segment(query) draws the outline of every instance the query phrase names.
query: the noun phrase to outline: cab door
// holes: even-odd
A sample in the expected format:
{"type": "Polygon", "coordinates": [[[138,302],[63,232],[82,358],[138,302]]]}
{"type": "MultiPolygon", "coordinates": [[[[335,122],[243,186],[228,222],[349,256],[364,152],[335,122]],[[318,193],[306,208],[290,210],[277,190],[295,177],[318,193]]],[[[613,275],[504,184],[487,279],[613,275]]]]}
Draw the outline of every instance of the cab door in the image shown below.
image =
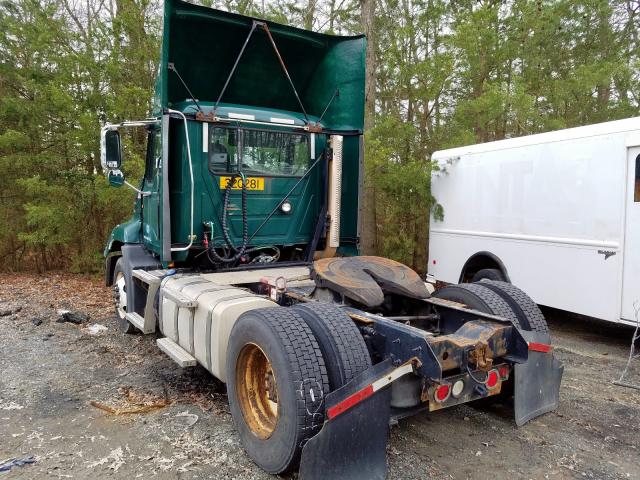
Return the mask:
{"type": "Polygon", "coordinates": [[[143,243],[149,250],[159,254],[161,253],[160,222],[160,197],[161,173],[160,164],[162,157],[162,138],[160,125],[155,125],[149,128],[145,164],[145,171],[143,183],[142,212],[142,229],[143,243]]]}
{"type": "Polygon", "coordinates": [[[630,321],[636,321],[636,309],[640,309],[640,147],[632,147],[627,149],[627,158],[628,166],[625,223],[625,233],[623,253],[623,277],[621,318],[630,321]]]}

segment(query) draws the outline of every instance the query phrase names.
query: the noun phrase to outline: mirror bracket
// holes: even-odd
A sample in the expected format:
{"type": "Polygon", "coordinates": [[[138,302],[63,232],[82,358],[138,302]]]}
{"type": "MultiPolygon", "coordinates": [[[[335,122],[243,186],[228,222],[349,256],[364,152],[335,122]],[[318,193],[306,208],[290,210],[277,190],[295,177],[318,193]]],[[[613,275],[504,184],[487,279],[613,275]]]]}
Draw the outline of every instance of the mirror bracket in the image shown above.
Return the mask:
{"type": "Polygon", "coordinates": [[[141,190],[125,180],[123,173],[118,169],[112,169],[107,172],[107,178],[110,185],[116,187],[120,187],[125,185],[133,190],[138,193],[138,197],[143,197],[151,195],[152,192],[144,191],[141,190]]]}
{"type": "Polygon", "coordinates": [[[152,194],[152,192],[147,191],[143,191],[139,189],[130,183],[125,180],[124,183],[127,186],[136,192],[137,192],[139,197],[144,197],[148,196],[152,194]]]}

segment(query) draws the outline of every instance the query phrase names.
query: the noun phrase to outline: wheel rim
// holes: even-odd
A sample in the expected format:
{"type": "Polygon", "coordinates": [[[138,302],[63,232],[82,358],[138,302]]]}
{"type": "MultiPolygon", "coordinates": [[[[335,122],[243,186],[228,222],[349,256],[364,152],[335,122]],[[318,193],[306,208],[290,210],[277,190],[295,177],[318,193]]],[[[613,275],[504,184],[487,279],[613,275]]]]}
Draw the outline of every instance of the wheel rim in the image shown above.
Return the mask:
{"type": "Polygon", "coordinates": [[[240,407],[246,423],[254,435],[261,439],[268,439],[275,430],[278,419],[278,393],[275,375],[270,362],[263,350],[256,344],[248,343],[240,351],[236,365],[236,390],[240,407]]]}
{"type": "Polygon", "coordinates": [[[123,272],[118,272],[116,276],[116,280],[114,286],[114,296],[116,311],[120,319],[124,319],[126,315],[127,311],[127,298],[125,278],[123,272]]]}

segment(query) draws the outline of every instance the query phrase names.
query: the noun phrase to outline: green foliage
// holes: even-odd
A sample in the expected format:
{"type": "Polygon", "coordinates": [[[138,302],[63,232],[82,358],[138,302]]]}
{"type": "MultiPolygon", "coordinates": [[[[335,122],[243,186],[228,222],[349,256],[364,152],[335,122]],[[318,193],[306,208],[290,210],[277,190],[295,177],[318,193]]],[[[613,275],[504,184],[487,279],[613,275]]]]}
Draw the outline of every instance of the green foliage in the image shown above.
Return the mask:
{"type": "Polygon", "coordinates": [[[378,242],[379,254],[399,261],[409,265],[413,265],[418,241],[427,225],[429,209],[433,209],[436,216],[440,216],[441,212],[431,194],[430,181],[432,164],[419,157],[420,146],[416,141],[418,137],[415,127],[391,117],[380,121],[372,131],[368,132],[366,140],[367,164],[368,173],[376,180],[377,193],[376,224],[381,225],[380,219],[394,219],[384,226],[384,233],[378,242]]]}
{"type": "MultiPolygon", "coordinates": [[[[439,149],[499,139],[637,115],[640,96],[639,3],[619,0],[376,0],[374,24],[375,96],[374,126],[366,135],[365,169],[372,179],[378,254],[397,259],[421,271],[425,271],[430,213],[437,218],[445,214],[430,193],[431,154],[439,149]]],[[[73,1],[69,0],[0,0],[0,222],[0,252],[6,269],[64,267],[83,272],[100,269],[102,247],[112,227],[130,216],[133,197],[128,190],[109,188],[99,166],[99,128],[106,122],[144,118],[149,110],[158,58],[161,7],[160,0],[73,1]]],[[[360,32],[360,9],[366,0],[201,0],[204,5],[330,33],[351,34],[360,32]]],[[[145,131],[137,131],[124,138],[126,175],[130,180],[142,177],[145,131]]]]}
{"type": "MultiPolygon", "coordinates": [[[[99,160],[99,131],[103,121],[145,117],[148,112],[159,42],[159,8],[148,1],[117,1],[115,10],[103,9],[104,2],[77,3],[66,0],[22,0],[16,2],[0,1],[0,164],[3,173],[0,177],[0,214],[5,226],[0,233],[0,249],[6,269],[35,268],[39,270],[64,267],[79,271],[95,271],[101,268],[100,252],[112,227],[131,213],[132,196],[110,188],[103,176],[99,160]]],[[[128,170],[139,177],[143,168],[140,155],[131,153],[128,159],[128,170]]],[[[144,135],[125,139],[128,150],[135,152],[143,149],[144,135]]]]}

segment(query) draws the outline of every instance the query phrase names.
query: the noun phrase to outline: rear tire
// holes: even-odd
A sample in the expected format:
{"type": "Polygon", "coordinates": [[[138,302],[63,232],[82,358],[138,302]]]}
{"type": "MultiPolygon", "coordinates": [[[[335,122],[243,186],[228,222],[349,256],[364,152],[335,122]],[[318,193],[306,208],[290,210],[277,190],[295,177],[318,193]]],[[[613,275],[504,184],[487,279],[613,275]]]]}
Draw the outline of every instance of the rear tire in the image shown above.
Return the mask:
{"type": "Polygon", "coordinates": [[[311,330],[298,314],[290,308],[275,307],[248,311],[238,318],[230,335],[227,354],[227,391],[231,412],[244,449],[254,462],[269,473],[279,474],[294,468],[299,462],[301,451],[306,441],[319,431],[324,421],[324,397],[329,391],[328,379],[321,351],[311,330]]]}
{"type": "Polygon", "coordinates": [[[506,279],[502,271],[498,269],[490,268],[485,268],[487,269],[482,269],[475,273],[472,278],[471,283],[479,282],[484,279],[486,279],[505,282],[506,279]]]}
{"type": "Polygon", "coordinates": [[[519,329],[520,325],[518,319],[514,312],[507,302],[499,295],[482,283],[470,284],[461,284],[448,286],[436,291],[432,296],[434,297],[461,303],[472,309],[485,313],[500,316],[513,322],[519,329]]]}
{"type": "Polygon", "coordinates": [[[360,373],[371,366],[371,359],[365,342],[358,328],[353,322],[342,310],[335,306],[327,303],[306,303],[293,307],[297,314],[301,316],[313,333],[318,343],[324,359],[329,380],[330,391],[334,391],[347,383],[360,373]]]}
{"type": "Polygon", "coordinates": [[[123,266],[123,261],[121,257],[117,261],[114,269],[113,280],[115,310],[116,318],[118,322],[119,328],[123,333],[128,334],[134,333],[137,329],[126,319],[127,307],[127,291],[131,290],[126,278],[123,266]]]}
{"type": "Polygon", "coordinates": [[[532,331],[549,334],[549,331],[547,323],[540,309],[534,301],[523,291],[510,283],[490,280],[483,280],[480,284],[490,288],[509,303],[512,309],[520,319],[519,323],[522,329],[526,331],[532,331]]]}
{"type": "MultiPolygon", "coordinates": [[[[435,293],[435,297],[446,299],[463,303],[469,307],[485,313],[491,313],[510,319],[519,330],[543,332],[548,334],[548,326],[539,308],[527,294],[520,289],[509,283],[490,280],[484,280],[478,283],[455,285],[443,288],[435,293]],[[509,311],[508,315],[504,315],[505,309],[509,311]]],[[[490,405],[496,402],[509,403],[514,392],[514,380],[510,380],[503,385],[501,393],[495,396],[474,401],[477,405],[490,405]]]]}

